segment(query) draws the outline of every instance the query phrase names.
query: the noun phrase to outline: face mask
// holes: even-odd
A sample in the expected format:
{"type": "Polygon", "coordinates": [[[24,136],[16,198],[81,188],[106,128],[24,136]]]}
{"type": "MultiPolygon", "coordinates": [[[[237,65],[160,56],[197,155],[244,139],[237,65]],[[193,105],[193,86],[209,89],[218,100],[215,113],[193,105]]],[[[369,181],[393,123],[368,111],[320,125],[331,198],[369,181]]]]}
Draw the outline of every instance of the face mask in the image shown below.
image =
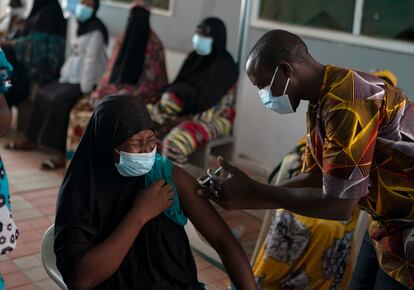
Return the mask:
{"type": "Polygon", "coordinates": [[[76,15],[76,11],[79,0],[63,0],[62,5],[63,6],[65,11],[73,15],[76,15]]]}
{"type": "Polygon", "coordinates": [[[126,177],[135,177],[144,175],[148,173],[152,168],[154,164],[155,160],[156,152],[156,147],[151,153],[133,153],[121,152],[117,151],[120,155],[119,163],[115,163],[116,168],[120,174],[126,177]]]}
{"type": "Polygon", "coordinates": [[[91,18],[93,14],[94,10],[90,7],[87,6],[80,3],[78,3],[76,7],[76,18],[81,22],[85,22],[91,18]]]}
{"type": "Polygon", "coordinates": [[[283,114],[287,114],[295,112],[293,108],[290,100],[286,92],[289,84],[290,78],[288,78],[284,90],[283,95],[279,96],[273,96],[271,90],[272,85],[279,67],[276,67],[274,74],[271,81],[270,85],[258,91],[260,97],[263,104],[269,109],[278,113],[283,114]]]}
{"type": "Polygon", "coordinates": [[[194,50],[200,55],[203,56],[211,54],[212,49],[213,38],[209,37],[202,36],[198,34],[194,34],[192,41],[194,50]]]}

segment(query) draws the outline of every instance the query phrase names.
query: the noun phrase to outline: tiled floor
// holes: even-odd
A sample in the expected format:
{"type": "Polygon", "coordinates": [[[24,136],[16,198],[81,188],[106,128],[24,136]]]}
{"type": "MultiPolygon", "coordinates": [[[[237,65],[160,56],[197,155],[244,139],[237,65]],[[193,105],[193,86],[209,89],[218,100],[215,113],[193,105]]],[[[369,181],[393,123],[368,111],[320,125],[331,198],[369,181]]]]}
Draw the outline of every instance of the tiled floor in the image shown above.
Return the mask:
{"type": "MultiPolygon", "coordinates": [[[[21,232],[16,250],[7,256],[0,256],[0,271],[6,282],[6,289],[20,290],[43,289],[48,290],[59,289],[48,276],[42,265],[40,254],[42,236],[45,231],[54,221],[55,205],[58,188],[63,175],[63,171],[53,172],[45,172],[38,169],[41,161],[48,156],[44,153],[39,151],[27,152],[14,152],[2,149],[5,142],[10,139],[10,135],[0,138],[0,153],[4,161],[9,178],[13,211],[14,218],[21,232]]],[[[230,228],[238,229],[239,238],[249,256],[253,250],[256,238],[260,228],[260,221],[247,213],[239,211],[226,212],[220,211],[230,228]]],[[[196,259],[200,281],[206,283],[209,290],[220,289],[227,289],[228,279],[226,274],[214,267],[198,255],[196,259]]]]}

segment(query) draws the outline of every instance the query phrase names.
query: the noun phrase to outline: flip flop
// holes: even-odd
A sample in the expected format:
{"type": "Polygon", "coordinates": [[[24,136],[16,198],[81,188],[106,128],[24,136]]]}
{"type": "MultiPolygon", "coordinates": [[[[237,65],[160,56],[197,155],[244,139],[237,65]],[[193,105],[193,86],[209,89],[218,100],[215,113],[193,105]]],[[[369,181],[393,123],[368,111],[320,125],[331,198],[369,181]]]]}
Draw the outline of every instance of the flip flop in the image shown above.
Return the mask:
{"type": "Polygon", "coordinates": [[[41,170],[51,171],[65,167],[65,165],[59,164],[54,160],[52,159],[47,159],[43,161],[41,165],[41,170]]]}

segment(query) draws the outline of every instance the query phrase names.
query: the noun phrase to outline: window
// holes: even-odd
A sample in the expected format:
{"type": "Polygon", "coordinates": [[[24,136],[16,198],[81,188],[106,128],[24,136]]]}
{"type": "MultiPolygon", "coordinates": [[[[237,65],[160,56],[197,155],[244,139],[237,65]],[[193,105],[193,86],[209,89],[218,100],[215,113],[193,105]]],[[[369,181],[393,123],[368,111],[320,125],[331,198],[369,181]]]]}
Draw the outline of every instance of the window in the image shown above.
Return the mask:
{"type": "MultiPolygon", "coordinates": [[[[256,25],[268,27],[271,26],[271,22],[277,22],[280,26],[295,25],[294,29],[306,31],[309,36],[309,28],[320,28],[331,30],[332,33],[328,31],[320,32],[314,29],[314,36],[332,37],[341,41],[341,37],[346,41],[357,43],[355,35],[360,36],[359,39],[364,38],[365,43],[370,41],[376,45],[380,41],[393,39],[401,41],[399,47],[405,46],[404,51],[411,50],[406,45],[414,42],[414,17],[412,16],[414,9],[414,0],[297,0],[255,0],[253,20],[256,25]],[[337,32],[344,32],[343,34],[333,35],[337,32]],[[349,38],[354,36],[354,41],[349,38]]],[[[396,50],[390,44],[380,46],[396,50]]]]}
{"type": "Polygon", "coordinates": [[[414,41],[414,19],[413,15],[414,9],[414,0],[365,0],[364,2],[363,15],[361,27],[361,34],[377,37],[414,41]]]}
{"type": "Polygon", "coordinates": [[[324,28],[348,32],[352,32],[355,0],[314,0],[310,1],[306,0],[260,0],[259,15],[259,19],[271,20],[275,20],[279,22],[288,23],[305,26],[324,28]]]}

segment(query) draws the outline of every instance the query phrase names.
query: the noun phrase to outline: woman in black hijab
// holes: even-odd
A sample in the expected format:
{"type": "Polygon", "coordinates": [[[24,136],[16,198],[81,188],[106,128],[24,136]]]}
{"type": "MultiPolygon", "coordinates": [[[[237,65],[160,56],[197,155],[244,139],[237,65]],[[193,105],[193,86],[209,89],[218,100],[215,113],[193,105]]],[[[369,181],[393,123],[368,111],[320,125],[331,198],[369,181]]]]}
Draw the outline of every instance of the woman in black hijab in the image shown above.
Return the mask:
{"type": "Polygon", "coordinates": [[[117,95],[107,97],[98,105],[86,129],[85,133],[66,174],[59,193],[55,226],[55,251],[57,258],[57,265],[69,289],[80,289],[187,290],[204,289],[197,279],[197,273],[195,264],[184,228],[188,216],[193,223],[219,253],[237,289],[256,289],[251,269],[241,247],[214,209],[205,199],[196,196],[197,184],[194,179],[181,169],[174,166],[165,158],[155,154],[156,146],[152,122],[144,104],[138,98],[117,95]]]}
{"type": "Polygon", "coordinates": [[[12,78],[13,86],[11,90],[7,92],[6,96],[9,106],[16,106],[29,95],[29,88],[30,82],[34,82],[40,85],[58,78],[60,68],[64,62],[66,33],[66,20],[64,19],[62,10],[58,0],[34,0],[33,7],[26,21],[22,32],[17,39],[1,43],[0,44],[3,48],[8,58],[11,62],[15,70],[14,74],[12,78]]]}
{"type": "Polygon", "coordinates": [[[162,149],[164,155],[180,163],[185,163],[189,155],[199,147],[212,140],[230,134],[233,121],[233,113],[228,114],[229,110],[233,111],[234,100],[229,100],[224,96],[229,95],[231,88],[235,86],[238,76],[238,68],[231,55],[226,49],[227,34],[225,24],[218,18],[210,17],[202,21],[198,26],[193,38],[193,50],[188,56],[174,81],[162,96],[160,102],[154,106],[149,106],[153,119],[158,126],[157,130],[159,141],[163,143],[162,149]],[[183,133],[179,137],[174,133],[183,133]],[[192,122],[190,128],[188,122],[192,122]],[[208,116],[207,120],[203,116],[208,116]]]}
{"type": "Polygon", "coordinates": [[[207,55],[200,55],[197,49],[197,44],[195,44],[195,50],[189,54],[173,83],[167,88],[167,92],[175,94],[179,99],[183,101],[183,108],[180,114],[194,114],[202,112],[212,107],[220,102],[222,98],[236,82],[238,77],[238,68],[229,52],[226,49],[226,43],[227,39],[226,28],[222,20],[213,17],[204,19],[198,26],[195,34],[203,37],[212,38],[212,45],[211,52],[207,55]]]}
{"type": "Polygon", "coordinates": [[[108,32],[106,27],[102,21],[97,16],[98,11],[100,7],[100,0],[84,0],[79,2],[85,6],[92,6],[93,12],[91,16],[86,20],[80,19],[78,19],[78,23],[77,36],[79,37],[83,35],[87,34],[91,32],[98,31],[102,34],[104,41],[105,44],[108,44],[108,32]]]}
{"type": "Polygon", "coordinates": [[[128,84],[135,85],[138,81],[141,75],[143,69],[145,58],[145,53],[150,32],[150,12],[146,8],[137,6],[132,9],[129,16],[123,44],[113,67],[109,82],[113,84],[128,84]]]}

